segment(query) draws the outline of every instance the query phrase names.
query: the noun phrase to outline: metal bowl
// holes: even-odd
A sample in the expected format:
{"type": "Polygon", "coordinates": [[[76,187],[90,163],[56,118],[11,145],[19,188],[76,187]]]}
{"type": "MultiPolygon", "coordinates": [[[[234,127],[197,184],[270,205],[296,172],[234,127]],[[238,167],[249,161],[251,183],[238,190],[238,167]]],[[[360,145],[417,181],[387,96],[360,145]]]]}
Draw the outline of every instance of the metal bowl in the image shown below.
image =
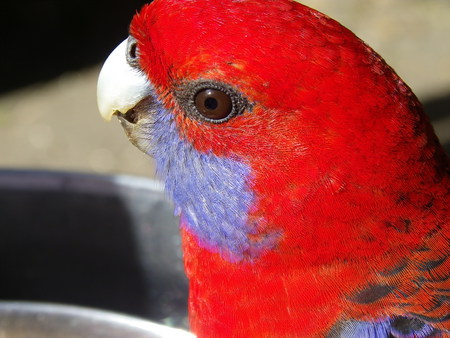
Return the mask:
{"type": "Polygon", "coordinates": [[[0,300],[62,303],[109,310],[142,317],[168,325],[182,327],[186,326],[187,281],[183,272],[177,218],[173,216],[173,207],[166,200],[160,184],[155,181],[138,177],[89,175],[59,172],[12,171],[0,170],[0,253],[1,261],[0,300]]]}
{"type": "Polygon", "coordinates": [[[95,310],[81,307],[57,305],[56,304],[9,302],[0,302],[0,337],[17,338],[77,338],[81,337],[98,338],[178,338],[190,338],[195,337],[188,332],[139,319],[111,312],[95,310]]]}

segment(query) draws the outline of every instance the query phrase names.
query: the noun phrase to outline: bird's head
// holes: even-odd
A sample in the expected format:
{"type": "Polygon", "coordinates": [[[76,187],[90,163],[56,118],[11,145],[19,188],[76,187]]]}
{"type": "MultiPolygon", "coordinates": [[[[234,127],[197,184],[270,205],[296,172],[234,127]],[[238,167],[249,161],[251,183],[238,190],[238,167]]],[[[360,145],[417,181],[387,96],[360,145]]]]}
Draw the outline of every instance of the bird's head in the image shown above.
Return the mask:
{"type": "Polygon", "coordinates": [[[321,13],[290,0],[229,0],[219,1],[197,0],[155,0],[133,18],[128,39],[121,43],[106,62],[99,77],[98,98],[101,114],[107,121],[116,114],[132,143],[155,158],[159,175],[165,180],[166,188],[182,216],[184,226],[197,237],[201,245],[231,260],[253,259],[279,245],[287,230],[285,225],[299,220],[310,211],[311,201],[323,199],[362,184],[378,184],[380,169],[395,174],[411,155],[391,151],[405,140],[423,132],[415,127],[420,121],[420,116],[410,114],[412,93],[376,53],[341,25],[321,13]],[[397,156],[396,161],[386,161],[386,157],[397,156]]]}

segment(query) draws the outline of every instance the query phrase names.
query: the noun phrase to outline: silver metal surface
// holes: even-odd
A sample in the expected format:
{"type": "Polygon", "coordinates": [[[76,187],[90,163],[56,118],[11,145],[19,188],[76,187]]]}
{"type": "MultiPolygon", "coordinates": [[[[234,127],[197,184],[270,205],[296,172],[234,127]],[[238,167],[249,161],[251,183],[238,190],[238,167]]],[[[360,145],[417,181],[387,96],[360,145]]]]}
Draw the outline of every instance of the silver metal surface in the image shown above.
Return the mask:
{"type": "Polygon", "coordinates": [[[76,338],[80,337],[87,338],[173,338],[195,337],[187,332],[140,319],[111,312],[96,310],[80,307],[53,304],[18,302],[0,302],[0,337],[5,338],[76,338]]]}

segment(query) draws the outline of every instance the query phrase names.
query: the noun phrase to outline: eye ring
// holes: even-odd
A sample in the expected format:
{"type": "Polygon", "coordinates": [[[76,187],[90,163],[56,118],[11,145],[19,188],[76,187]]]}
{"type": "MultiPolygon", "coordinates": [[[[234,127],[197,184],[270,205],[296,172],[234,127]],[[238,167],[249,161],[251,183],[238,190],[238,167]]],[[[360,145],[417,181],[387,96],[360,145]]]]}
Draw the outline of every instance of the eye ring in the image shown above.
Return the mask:
{"type": "Polygon", "coordinates": [[[185,111],[189,117],[199,120],[215,124],[223,123],[240,114],[249,106],[247,100],[229,85],[215,81],[201,80],[182,85],[180,89],[176,93],[177,100],[180,105],[185,111]]]}
{"type": "Polygon", "coordinates": [[[140,70],[139,59],[139,51],[137,43],[137,41],[134,37],[130,35],[127,40],[126,57],[126,59],[129,65],[134,68],[139,68],[140,70]]]}

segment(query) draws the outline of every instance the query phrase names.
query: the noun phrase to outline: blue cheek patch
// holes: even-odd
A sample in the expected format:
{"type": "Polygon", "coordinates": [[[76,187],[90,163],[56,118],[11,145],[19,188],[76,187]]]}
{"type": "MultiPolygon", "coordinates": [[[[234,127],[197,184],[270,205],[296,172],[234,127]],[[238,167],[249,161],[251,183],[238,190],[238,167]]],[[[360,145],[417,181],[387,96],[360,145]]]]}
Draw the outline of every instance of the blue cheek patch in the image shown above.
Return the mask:
{"type": "Polygon", "coordinates": [[[186,228],[196,236],[201,246],[213,252],[217,252],[225,259],[231,261],[252,260],[275,246],[279,237],[278,233],[258,233],[255,225],[249,224],[248,214],[254,199],[254,195],[248,188],[247,182],[251,179],[251,168],[241,160],[215,156],[211,153],[200,153],[186,140],[180,138],[172,113],[166,111],[161,104],[157,104],[152,114],[152,122],[149,127],[150,155],[156,159],[157,175],[164,180],[166,192],[173,199],[176,208],[175,212],[180,215],[186,228]]]}

